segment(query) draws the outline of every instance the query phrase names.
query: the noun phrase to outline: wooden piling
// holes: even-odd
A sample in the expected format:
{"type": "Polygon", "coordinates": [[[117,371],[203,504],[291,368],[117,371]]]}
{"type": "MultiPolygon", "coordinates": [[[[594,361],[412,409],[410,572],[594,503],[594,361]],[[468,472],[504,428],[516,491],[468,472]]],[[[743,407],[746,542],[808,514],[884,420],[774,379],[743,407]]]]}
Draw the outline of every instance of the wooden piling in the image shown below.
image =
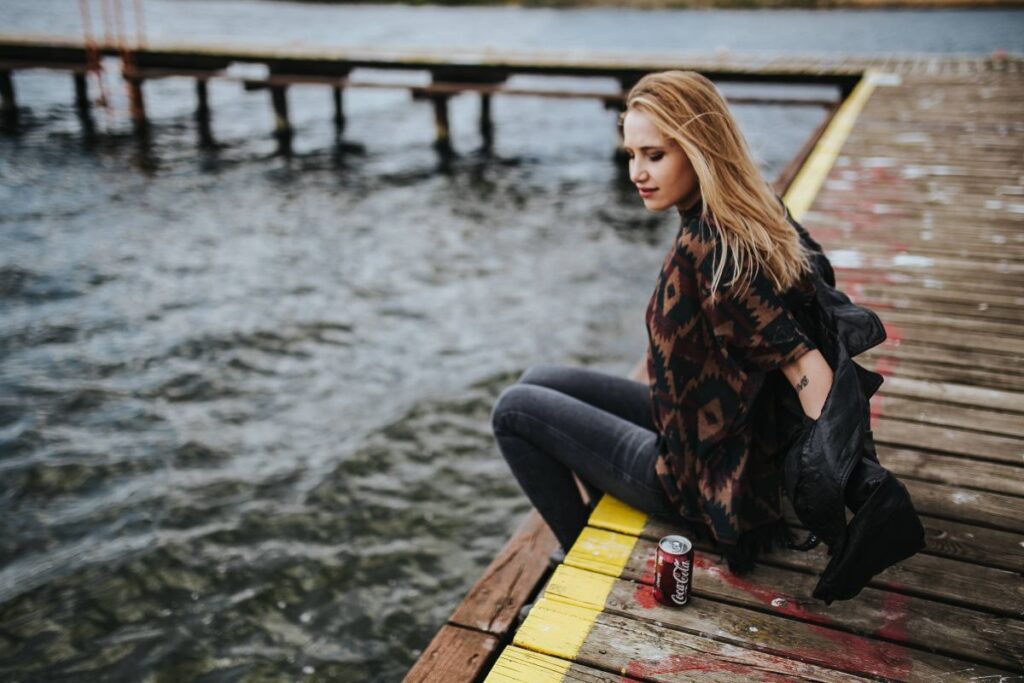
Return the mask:
{"type": "Polygon", "coordinates": [[[293,134],[288,115],[287,96],[287,86],[275,85],[270,87],[271,98],[275,116],[275,136],[277,137],[282,153],[288,153],[291,151],[291,142],[293,134]]]}
{"type": "Polygon", "coordinates": [[[436,94],[431,96],[435,115],[435,124],[436,136],[434,145],[437,150],[444,152],[452,152],[450,136],[448,109],[448,104],[449,96],[444,94],[438,95],[436,94]]]}
{"type": "Polygon", "coordinates": [[[87,138],[92,138],[95,134],[95,127],[92,116],[91,109],[91,105],[88,94],[88,89],[87,72],[73,72],[73,77],[75,93],[75,106],[85,134],[87,138]]]}
{"type": "Polygon", "coordinates": [[[483,141],[483,146],[489,150],[493,144],[493,124],[491,114],[491,95],[488,93],[481,93],[480,98],[480,131],[483,141]]]}
{"type": "Polygon", "coordinates": [[[211,113],[208,100],[208,90],[207,79],[197,77],[196,82],[197,103],[196,116],[201,147],[212,147],[214,143],[211,126],[211,113]]]}
{"type": "Polygon", "coordinates": [[[334,121],[336,130],[336,134],[339,138],[343,135],[346,123],[344,111],[343,92],[343,88],[336,86],[332,89],[333,93],[334,113],[334,121]]]}
{"type": "Polygon", "coordinates": [[[136,134],[141,138],[148,137],[148,122],[146,116],[143,88],[143,79],[133,75],[127,74],[125,76],[128,86],[131,116],[136,134]]]}
{"type": "Polygon", "coordinates": [[[12,75],[11,70],[0,70],[0,124],[6,130],[14,130],[17,126],[18,118],[18,114],[12,75]]]}

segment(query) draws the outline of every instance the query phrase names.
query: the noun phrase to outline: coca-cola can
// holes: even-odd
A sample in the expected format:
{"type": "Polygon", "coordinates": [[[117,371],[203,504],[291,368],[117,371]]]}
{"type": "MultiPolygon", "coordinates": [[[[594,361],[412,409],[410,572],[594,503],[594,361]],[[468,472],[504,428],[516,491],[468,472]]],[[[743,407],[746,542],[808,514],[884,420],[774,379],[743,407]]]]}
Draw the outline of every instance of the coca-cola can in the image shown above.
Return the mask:
{"type": "Polygon", "coordinates": [[[694,551],[692,543],[686,538],[680,535],[670,535],[661,539],[657,547],[655,567],[655,597],[659,602],[668,606],[679,607],[688,603],[692,586],[694,551]]]}

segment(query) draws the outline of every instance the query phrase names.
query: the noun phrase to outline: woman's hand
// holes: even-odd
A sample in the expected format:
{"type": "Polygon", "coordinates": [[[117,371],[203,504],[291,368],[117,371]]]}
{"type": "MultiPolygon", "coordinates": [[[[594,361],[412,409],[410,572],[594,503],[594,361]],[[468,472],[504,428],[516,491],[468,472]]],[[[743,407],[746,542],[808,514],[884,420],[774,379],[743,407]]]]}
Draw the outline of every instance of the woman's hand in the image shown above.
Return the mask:
{"type": "Polygon", "coordinates": [[[814,349],[781,369],[787,379],[795,389],[805,414],[814,419],[818,419],[831,387],[833,379],[833,371],[818,349],[814,349]]]}

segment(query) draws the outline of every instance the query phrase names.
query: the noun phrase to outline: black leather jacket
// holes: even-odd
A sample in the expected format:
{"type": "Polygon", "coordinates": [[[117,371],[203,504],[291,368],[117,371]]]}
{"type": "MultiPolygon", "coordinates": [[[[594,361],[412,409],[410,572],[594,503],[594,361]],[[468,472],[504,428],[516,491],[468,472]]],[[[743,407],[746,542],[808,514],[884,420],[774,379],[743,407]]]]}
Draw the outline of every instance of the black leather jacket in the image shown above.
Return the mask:
{"type": "Polygon", "coordinates": [[[851,358],[885,341],[886,331],[875,312],[853,303],[845,294],[836,289],[833,269],[819,246],[796,221],[790,220],[814,255],[814,292],[795,305],[792,312],[833,369],[833,382],[818,420],[805,415],[794,392],[782,393],[783,430],[787,444],[782,453],[783,487],[800,521],[814,536],[808,547],[816,546],[818,538],[828,544],[830,559],[812,595],[830,605],[832,600],[853,598],[874,575],[924,548],[924,531],[905,487],[878,462],[870,424],[869,400],[882,384],[884,377],[857,364],[851,358]],[[847,524],[846,507],[855,514],[847,524]]]}

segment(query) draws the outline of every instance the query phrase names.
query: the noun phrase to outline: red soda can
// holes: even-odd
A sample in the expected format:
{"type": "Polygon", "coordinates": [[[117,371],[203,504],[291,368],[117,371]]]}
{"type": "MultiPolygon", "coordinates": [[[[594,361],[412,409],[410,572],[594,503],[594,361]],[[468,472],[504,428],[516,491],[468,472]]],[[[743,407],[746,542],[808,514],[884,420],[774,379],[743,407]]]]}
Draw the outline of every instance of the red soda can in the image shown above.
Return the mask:
{"type": "Polygon", "coordinates": [[[688,604],[691,592],[694,554],[693,544],[686,538],[679,535],[670,535],[661,539],[657,547],[655,569],[655,599],[668,606],[678,607],[688,604]]]}

